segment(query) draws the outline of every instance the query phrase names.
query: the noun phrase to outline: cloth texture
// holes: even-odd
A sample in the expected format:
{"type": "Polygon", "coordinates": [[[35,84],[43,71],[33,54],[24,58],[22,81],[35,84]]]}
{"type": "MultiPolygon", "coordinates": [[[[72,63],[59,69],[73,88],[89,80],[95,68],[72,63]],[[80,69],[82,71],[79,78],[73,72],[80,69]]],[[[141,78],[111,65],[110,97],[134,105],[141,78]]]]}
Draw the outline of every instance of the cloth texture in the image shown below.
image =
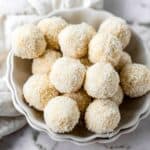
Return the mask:
{"type": "Polygon", "coordinates": [[[103,8],[103,0],[28,0],[28,1],[34,9],[36,9],[37,12],[41,15],[43,15],[51,12],[55,10],[61,9],[76,8],[78,7],[83,8],[88,8],[99,9],[103,8]]]}
{"type": "Polygon", "coordinates": [[[5,75],[6,67],[6,61],[7,53],[9,52],[4,51],[3,53],[3,50],[0,54],[0,138],[2,138],[4,136],[14,132],[15,131],[25,126],[26,122],[25,118],[14,108],[11,97],[11,94],[6,84],[6,80],[4,76],[5,75]]]}

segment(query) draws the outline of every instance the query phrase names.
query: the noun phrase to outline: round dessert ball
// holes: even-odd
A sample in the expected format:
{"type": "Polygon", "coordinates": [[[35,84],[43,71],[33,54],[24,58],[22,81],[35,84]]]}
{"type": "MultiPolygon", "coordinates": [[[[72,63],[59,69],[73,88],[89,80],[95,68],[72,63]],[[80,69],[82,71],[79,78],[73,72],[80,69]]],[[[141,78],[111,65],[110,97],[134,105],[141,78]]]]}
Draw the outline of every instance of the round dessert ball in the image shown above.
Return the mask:
{"type": "Polygon", "coordinates": [[[58,95],[59,94],[58,92],[50,82],[48,76],[45,74],[36,74],[29,77],[29,78],[25,83],[23,87],[23,92],[26,102],[30,104],[29,105],[34,107],[36,109],[40,111],[43,111],[44,108],[50,99],[58,95]]]}
{"type": "Polygon", "coordinates": [[[80,89],[83,83],[85,75],[86,70],[83,64],[81,64],[79,60],[67,57],[64,57],[57,59],[53,65],[52,68],[50,75],[50,80],[57,90],[62,93],[66,93],[75,92],[80,89]]]}
{"type": "Polygon", "coordinates": [[[91,101],[91,97],[87,95],[87,93],[82,89],[77,92],[64,94],[66,95],[64,96],[67,96],[71,98],[76,101],[79,109],[82,115],[83,115],[87,107],[91,101]]]}
{"type": "Polygon", "coordinates": [[[75,126],[78,122],[79,121],[80,113],[76,102],[72,99],[68,97],[64,96],[58,96],[56,97],[51,99],[48,103],[44,110],[44,118],[47,125],[53,132],[59,133],[63,133],[72,131],[75,126]]]}
{"type": "Polygon", "coordinates": [[[150,70],[145,66],[141,64],[129,64],[125,65],[121,71],[120,75],[121,85],[125,94],[131,97],[138,97],[144,95],[148,92],[150,91],[150,70]]]}
{"type": "Polygon", "coordinates": [[[38,57],[44,53],[46,49],[46,41],[45,41],[43,33],[34,25],[32,24],[27,24],[22,26],[21,26],[16,29],[13,33],[12,38],[12,48],[14,51],[14,53],[15,55],[24,59],[30,59],[38,57]]]}
{"type": "Polygon", "coordinates": [[[85,114],[85,120],[86,126],[88,129],[89,130],[96,133],[107,133],[111,132],[117,127],[119,123],[121,118],[118,106],[117,107],[116,103],[108,99],[96,99],[98,100],[94,100],[88,107],[85,114]]]}
{"type": "Polygon", "coordinates": [[[110,63],[114,66],[116,66],[117,65],[119,61],[121,56],[122,48],[121,44],[118,38],[113,35],[112,34],[103,32],[104,33],[99,33],[95,35],[92,39],[89,44],[89,60],[93,63],[95,63],[101,61],[105,61],[110,63]]]}
{"type": "Polygon", "coordinates": [[[123,49],[124,48],[129,44],[131,36],[131,32],[129,27],[126,22],[126,21],[118,17],[111,17],[107,19],[100,25],[99,32],[105,32],[110,33],[114,35],[121,41],[122,45],[123,49]]]}
{"type": "Polygon", "coordinates": [[[57,59],[61,57],[61,53],[57,51],[50,49],[46,50],[46,53],[43,53],[45,54],[37,58],[33,59],[32,68],[32,73],[34,74],[39,73],[43,73],[41,74],[45,73],[49,73],[51,70],[53,64],[57,59]]]}
{"type": "Polygon", "coordinates": [[[119,86],[117,92],[109,99],[111,100],[117,104],[118,106],[123,102],[124,94],[122,89],[120,85],[119,86]]]}
{"type": "Polygon", "coordinates": [[[111,97],[117,92],[120,80],[119,77],[118,73],[116,72],[110,63],[100,62],[91,66],[87,69],[85,81],[84,87],[86,91],[88,94],[89,95],[95,98],[106,98],[111,97]]]}
{"type": "Polygon", "coordinates": [[[126,64],[131,64],[132,62],[131,56],[126,52],[123,51],[121,55],[121,57],[117,66],[116,67],[116,68],[119,72],[126,64]]]}
{"type": "Polygon", "coordinates": [[[62,52],[64,56],[67,56],[75,58],[80,58],[85,56],[86,54],[87,56],[88,48],[88,44],[91,39],[96,32],[94,28],[91,26],[85,23],[81,23],[81,24],[74,25],[70,25],[61,31],[59,35],[59,42],[61,49],[62,52]]]}
{"type": "Polygon", "coordinates": [[[60,17],[54,17],[50,18],[47,18],[40,21],[37,26],[38,26],[38,27],[43,33],[47,42],[49,48],[58,49],[59,49],[58,36],[58,35],[62,29],[63,29],[68,25],[66,21],[60,17]]]}

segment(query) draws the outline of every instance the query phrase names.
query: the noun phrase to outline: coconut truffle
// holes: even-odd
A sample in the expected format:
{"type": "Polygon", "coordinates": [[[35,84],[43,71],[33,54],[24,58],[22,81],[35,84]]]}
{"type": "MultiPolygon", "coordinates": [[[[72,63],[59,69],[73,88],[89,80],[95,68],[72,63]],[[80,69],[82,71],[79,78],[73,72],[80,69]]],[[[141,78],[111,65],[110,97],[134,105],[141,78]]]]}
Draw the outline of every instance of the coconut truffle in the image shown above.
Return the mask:
{"type": "Polygon", "coordinates": [[[141,64],[128,64],[121,70],[120,77],[121,83],[123,90],[125,94],[131,97],[138,97],[144,95],[148,92],[150,91],[150,70],[145,66],[141,64]]]}
{"type": "Polygon", "coordinates": [[[33,59],[32,68],[32,73],[34,74],[39,73],[43,73],[41,74],[45,73],[49,73],[51,70],[51,68],[53,64],[57,59],[61,57],[61,53],[57,51],[51,50],[53,49],[48,49],[45,54],[37,58],[33,59]]]}
{"type": "Polygon", "coordinates": [[[78,122],[79,121],[80,113],[76,102],[72,99],[68,97],[64,96],[59,96],[52,99],[48,103],[44,110],[44,118],[47,125],[53,132],[59,133],[63,133],[72,131],[75,126],[78,122]]]}
{"type": "Polygon", "coordinates": [[[62,52],[64,56],[67,56],[75,58],[80,58],[85,56],[86,54],[87,56],[88,48],[88,44],[90,40],[96,32],[94,28],[91,26],[85,23],[81,23],[81,24],[74,25],[70,25],[61,31],[59,35],[59,42],[61,49],[62,52]]]}
{"type": "Polygon", "coordinates": [[[30,59],[38,57],[44,53],[46,49],[46,41],[45,41],[43,33],[34,25],[32,24],[27,24],[22,26],[21,26],[16,29],[13,33],[12,38],[12,48],[14,51],[14,53],[15,55],[24,59],[30,59]]]}
{"type": "Polygon", "coordinates": [[[42,20],[38,23],[38,27],[43,33],[47,42],[49,48],[58,49],[59,49],[58,36],[58,35],[62,29],[63,29],[67,26],[67,22],[63,19],[60,17],[54,17],[50,18],[47,18],[42,20]]]}
{"type": "Polygon", "coordinates": [[[43,74],[36,74],[29,77],[29,78],[25,83],[23,87],[23,92],[26,102],[30,104],[29,105],[34,107],[36,109],[40,111],[43,111],[44,108],[50,99],[58,95],[59,94],[57,90],[54,87],[49,81],[49,79],[47,75],[43,74]]]}
{"type": "Polygon", "coordinates": [[[88,94],[89,95],[95,98],[106,98],[111,97],[117,92],[119,84],[119,76],[117,72],[114,69],[110,63],[100,62],[98,63],[97,63],[92,66],[91,66],[87,69],[85,81],[84,87],[88,94]]]}
{"type": "Polygon", "coordinates": [[[96,133],[107,133],[111,132],[117,127],[119,123],[121,118],[119,110],[117,104],[112,101],[108,99],[96,99],[98,100],[94,100],[88,107],[85,114],[85,120],[86,126],[88,129],[89,130],[96,133]]]}
{"type": "Polygon", "coordinates": [[[126,21],[118,17],[111,17],[107,19],[100,25],[99,32],[105,32],[110,33],[114,35],[121,41],[122,45],[123,49],[124,48],[129,44],[131,36],[131,32],[129,27],[126,22],[126,21]]]}
{"type": "Polygon", "coordinates": [[[117,37],[113,36],[112,34],[106,33],[102,32],[104,33],[99,33],[94,36],[90,42],[89,47],[89,60],[93,63],[95,63],[101,61],[105,61],[110,63],[114,66],[116,66],[117,65],[119,61],[121,56],[122,48],[121,44],[117,37]]]}
{"type": "Polygon", "coordinates": [[[132,62],[131,56],[126,52],[122,52],[121,57],[117,66],[116,67],[116,68],[119,72],[126,64],[131,64],[132,62]]]}
{"type": "Polygon", "coordinates": [[[109,99],[111,100],[117,104],[118,106],[123,102],[124,94],[122,89],[121,86],[119,86],[117,92],[109,99]]]}
{"type": "Polygon", "coordinates": [[[77,102],[78,106],[79,109],[82,115],[83,115],[87,107],[91,101],[90,95],[89,97],[86,93],[82,88],[81,90],[80,90],[77,92],[65,94],[65,96],[67,96],[71,98],[77,102]]]}
{"type": "Polygon", "coordinates": [[[66,93],[75,92],[80,89],[83,83],[85,75],[86,70],[83,64],[81,64],[79,60],[67,57],[63,57],[58,59],[57,59],[53,65],[52,68],[50,75],[50,80],[57,90],[61,92],[62,93],[66,93]]]}

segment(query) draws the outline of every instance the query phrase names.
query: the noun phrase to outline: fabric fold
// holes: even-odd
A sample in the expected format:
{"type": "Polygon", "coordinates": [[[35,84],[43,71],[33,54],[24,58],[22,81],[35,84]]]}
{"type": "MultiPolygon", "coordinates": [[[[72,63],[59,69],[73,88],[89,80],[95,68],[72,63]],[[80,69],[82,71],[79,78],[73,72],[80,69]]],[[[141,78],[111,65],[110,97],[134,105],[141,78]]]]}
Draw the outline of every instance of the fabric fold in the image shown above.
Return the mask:
{"type": "Polygon", "coordinates": [[[103,7],[103,0],[28,0],[29,4],[36,10],[38,14],[43,15],[47,14],[55,10],[74,8],[85,8],[102,9],[103,7]]]}
{"type": "Polygon", "coordinates": [[[25,126],[26,122],[26,119],[22,116],[18,117],[0,117],[0,138],[2,138],[2,137],[12,133],[18,130],[19,129],[20,129],[25,126]]]}
{"type": "Polygon", "coordinates": [[[5,74],[6,70],[6,64],[7,52],[3,51],[0,56],[0,138],[16,131],[21,128],[26,124],[26,120],[25,117],[20,114],[14,107],[12,102],[11,93],[6,84],[5,74]]]}

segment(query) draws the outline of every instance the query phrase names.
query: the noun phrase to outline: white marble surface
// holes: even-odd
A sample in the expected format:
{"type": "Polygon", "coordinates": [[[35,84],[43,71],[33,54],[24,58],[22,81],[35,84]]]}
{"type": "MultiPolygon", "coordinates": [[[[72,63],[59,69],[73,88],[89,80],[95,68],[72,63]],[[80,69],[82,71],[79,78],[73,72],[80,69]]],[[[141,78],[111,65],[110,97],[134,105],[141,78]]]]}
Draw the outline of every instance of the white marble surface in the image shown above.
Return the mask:
{"type": "Polygon", "coordinates": [[[108,144],[96,144],[85,146],[78,146],[70,143],[62,142],[56,142],[51,140],[48,136],[43,133],[40,133],[32,129],[28,126],[21,130],[16,133],[15,133],[4,138],[0,141],[0,149],[3,150],[149,150],[150,148],[150,143],[149,145],[150,139],[150,117],[146,118],[148,119],[143,120],[135,131],[127,135],[125,135],[121,136],[118,140],[112,143],[108,144]]]}
{"type": "MultiPolygon", "coordinates": [[[[40,133],[30,128],[28,125],[23,129],[19,131],[0,140],[0,150],[56,150],[64,150],[68,149],[73,150],[82,150],[86,149],[91,150],[149,150],[150,148],[150,116],[143,120],[135,131],[127,135],[125,135],[121,136],[118,140],[112,143],[108,144],[96,144],[82,147],[69,143],[61,142],[61,143],[53,141],[45,134],[44,133],[40,133]]],[[[120,0],[104,0],[104,3],[105,9],[110,11],[119,16],[123,17],[128,20],[128,22],[132,24],[135,28],[138,33],[140,33],[144,41],[147,45],[150,51],[150,0],[124,0],[126,1],[120,0]]],[[[12,9],[7,9],[5,3],[1,4],[3,2],[2,1],[11,3],[11,1],[10,0],[4,1],[6,0],[0,0],[0,6],[6,9],[0,9],[0,14],[2,14],[1,11],[3,10],[4,19],[8,20],[12,16],[18,16],[19,9],[15,10],[16,6],[12,3],[12,7],[8,7],[12,9]]],[[[21,11],[20,15],[21,14],[36,15],[36,11],[27,4],[29,3],[23,2],[26,0],[21,0],[19,4],[21,11]]],[[[0,34],[0,44],[3,39],[2,38],[3,34],[0,34]]],[[[15,0],[16,3],[17,0],[15,0]]],[[[1,26],[1,21],[0,24],[1,26]]]]}

